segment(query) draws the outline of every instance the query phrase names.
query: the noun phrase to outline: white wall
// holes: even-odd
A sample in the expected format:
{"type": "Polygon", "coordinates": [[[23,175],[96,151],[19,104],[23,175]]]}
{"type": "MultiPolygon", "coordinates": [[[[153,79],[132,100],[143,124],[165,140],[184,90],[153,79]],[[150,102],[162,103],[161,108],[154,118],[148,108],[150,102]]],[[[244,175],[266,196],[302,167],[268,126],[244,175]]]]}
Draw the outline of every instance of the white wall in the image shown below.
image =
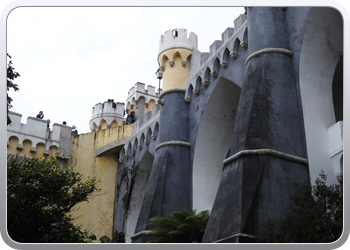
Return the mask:
{"type": "Polygon", "coordinates": [[[343,24],[341,16],[335,9],[329,8],[314,8],[311,14],[304,36],[302,48],[300,56],[300,86],[304,119],[306,138],[310,175],[312,183],[319,174],[322,168],[328,177],[327,181],[329,184],[338,183],[335,177],[330,156],[330,148],[328,134],[328,129],[335,124],[335,117],[333,105],[332,89],[332,85],[335,69],[343,52],[343,24]]]}

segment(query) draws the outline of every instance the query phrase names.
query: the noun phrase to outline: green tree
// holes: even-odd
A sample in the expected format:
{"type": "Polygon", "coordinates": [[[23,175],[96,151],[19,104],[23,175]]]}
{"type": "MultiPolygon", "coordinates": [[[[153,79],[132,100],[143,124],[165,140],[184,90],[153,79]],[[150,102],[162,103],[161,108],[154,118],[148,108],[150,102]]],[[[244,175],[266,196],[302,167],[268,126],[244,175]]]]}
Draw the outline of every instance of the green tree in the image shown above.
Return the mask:
{"type": "MultiPolygon", "coordinates": [[[[10,60],[9,59],[7,66],[7,91],[9,91],[11,89],[15,90],[13,91],[17,91],[19,90],[18,85],[13,82],[16,78],[20,76],[18,72],[16,72],[12,65],[12,61],[10,60]]],[[[10,103],[14,100],[7,94],[7,112],[8,114],[9,109],[12,108],[12,104],[10,103]]],[[[11,123],[11,120],[7,114],[7,116],[7,125],[11,123]]],[[[11,59],[11,57],[7,52],[7,57],[11,59]]]]}
{"type": "Polygon", "coordinates": [[[297,187],[298,191],[293,200],[295,205],[290,208],[287,220],[282,222],[268,221],[267,226],[267,235],[259,240],[259,242],[278,243],[330,243],[336,241],[341,236],[343,228],[343,192],[341,184],[331,185],[330,186],[326,185],[327,178],[323,171],[320,172],[320,178],[316,178],[315,185],[306,184],[301,187],[297,187]]]}
{"type": "Polygon", "coordinates": [[[118,232],[118,230],[116,230],[113,234],[111,240],[109,237],[105,236],[100,237],[101,244],[102,243],[125,243],[125,233],[123,232],[118,232]]]}
{"type": "MultiPolygon", "coordinates": [[[[7,57],[10,58],[7,65],[7,91],[9,91],[11,89],[15,90],[13,91],[17,91],[19,90],[18,85],[14,83],[14,80],[18,77],[20,76],[18,72],[16,72],[12,65],[12,60],[11,62],[12,57],[7,53],[7,57]]],[[[8,110],[12,107],[11,103],[13,100],[7,93],[7,110],[8,110]]]]}
{"type": "Polygon", "coordinates": [[[72,167],[61,167],[57,159],[47,159],[14,157],[7,162],[7,227],[9,236],[15,241],[22,243],[76,243],[91,242],[97,239],[95,235],[88,232],[73,224],[74,220],[70,213],[75,205],[84,201],[88,201],[88,196],[99,189],[96,188],[98,181],[94,178],[87,178],[84,182],[82,174],[75,172],[72,167]]]}
{"type": "Polygon", "coordinates": [[[168,216],[158,216],[150,218],[147,223],[147,225],[154,229],[146,235],[155,235],[157,238],[147,241],[147,243],[192,243],[196,242],[200,243],[202,240],[210,214],[208,210],[203,211],[197,214],[196,213],[196,209],[192,209],[187,205],[185,211],[176,211],[168,216]]]}

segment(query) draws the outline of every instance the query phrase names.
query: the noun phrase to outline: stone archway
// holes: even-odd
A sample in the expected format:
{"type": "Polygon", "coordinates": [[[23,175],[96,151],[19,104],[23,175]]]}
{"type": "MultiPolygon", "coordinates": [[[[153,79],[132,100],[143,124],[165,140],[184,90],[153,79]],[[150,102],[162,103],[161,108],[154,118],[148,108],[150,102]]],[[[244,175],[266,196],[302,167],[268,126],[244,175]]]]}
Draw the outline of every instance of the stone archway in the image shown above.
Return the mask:
{"type": "Polygon", "coordinates": [[[141,160],[137,168],[137,172],[132,185],[133,185],[130,198],[129,207],[127,212],[127,216],[125,222],[125,237],[126,243],[131,243],[131,239],[130,237],[134,235],[137,222],[145,193],[154,159],[154,156],[147,151],[146,151],[141,160]]]}
{"type": "Polygon", "coordinates": [[[337,182],[331,167],[331,163],[329,146],[328,129],[336,123],[336,116],[334,110],[332,88],[335,77],[343,77],[336,73],[337,66],[343,54],[343,22],[341,14],[335,9],[331,8],[320,8],[314,7],[310,15],[309,20],[304,33],[303,42],[300,54],[300,75],[299,79],[305,130],[310,175],[312,183],[318,177],[322,168],[328,177],[326,182],[333,185],[337,182]]]}
{"type": "Polygon", "coordinates": [[[193,169],[193,207],[198,211],[211,210],[221,179],[223,166],[223,162],[231,145],[233,132],[241,88],[229,80],[224,78],[220,78],[205,108],[199,128],[194,152],[193,169]]]}

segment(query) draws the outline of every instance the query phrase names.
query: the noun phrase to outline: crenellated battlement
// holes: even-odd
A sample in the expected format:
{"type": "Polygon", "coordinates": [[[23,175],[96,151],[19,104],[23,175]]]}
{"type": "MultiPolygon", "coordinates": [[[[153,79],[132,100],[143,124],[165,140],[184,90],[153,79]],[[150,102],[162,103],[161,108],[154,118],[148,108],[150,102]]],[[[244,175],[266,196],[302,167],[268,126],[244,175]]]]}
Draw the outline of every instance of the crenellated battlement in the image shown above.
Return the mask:
{"type": "Polygon", "coordinates": [[[153,86],[149,85],[145,89],[145,84],[140,82],[137,82],[128,92],[128,97],[126,101],[126,111],[129,115],[131,111],[135,111],[135,119],[137,120],[140,118],[144,117],[145,113],[151,111],[154,106],[157,105],[160,90],[158,89],[156,93],[156,88],[153,86]]]}
{"type": "Polygon", "coordinates": [[[145,128],[145,127],[149,127],[151,123],[158,120],[159,116],[160,107],[159,105],[155,105],[152,109],[151,111],[147,112],[144,116],[137,120],[135,122],[133,125],[133,136],[136,134],[140,134],[140,132],[144,132],[145,128]]]}
{"type": "MultiPolygon", "coordinates": [[[[197,93],[200,84],[207,86],[210,84],[210,78],[216,78],[219,69],[228,67],[228,62],[235,64],[235,69],[244,62],[247,57],[248,52],[247,48],[248,44],[247,15],[242,14],[234,20],[234,28],[228,27],[221,35],[221,40],[216,40],[210,45],[209,52],[202,52],[195,50],[192,55],[189,81],[186,84],[187,92],[186,96],[190,96],[189,89],[192,88],[197,93]],[[229,59],[233,57],[233,60],[229,59]]],[[[237,71],[236,74],[238,78],[237,72],[241,73],[244,71],[237,71]]]]}
{"type": "Polygon", "coordinates": [[[149,85],[145,89],[145,84],[140,82],[137,82],[128,92],[128,96],[126,102],[131,104],[135,104],[135,102],[137,102],[141,96],[145,98],[145,103],[149,103],[150,100],[153,99],[157,101],[159,94],[159,89],[157,93],[156,90],[157,89],[153,86],[149,85]]]}
{"type": "Polygon", "coordinates": [[[115,126],[122,125],[123,125],[124,110],[125,104],[119,102],[115,103],[113,99],[109,99],[103,103],[97,103],[92,109],[92,113],[91,118],[89,123],[91,131],[98,130],[115,126]]]}
{"type": "Polygon", "coordinates": [[[198,45],[198,41],[196,33],[190,32],[188,37],[187,35],[187,29],[177,29],[178,33],[178,37],[174,37],[173,32],[173,30],[169,30],[165,32],[164,31],[164,35],[161,35],[159,42],[159,53],[157,54],[160,54],[166,50],[173,48],[183,48],[191,50],[194,48],[197,49],[198,45]]]}
{"type": "Polygon", "coordinates": [[[55,154],[61,157],[68,159],[70,158],[70,147],[71,127],[60,124],[54,123],[51,130],[47,130],[47,120],[43,120],[35,117],[28,117],[26,124],[21,123],[22,114],[10,111],[9,112],[9,116],[12,122],[7,128],[7,147],[13,147],[12,154],[18,154],[25,149],[24,145],[29,145],[28,152],[24,154],[29,157],[29,153],[33,155],[49,155],[55,154]],[[38,149],[42,147],[42,150],[38,149]]]}
{"type": "Polygon", "coordinates": [[[91,119],[97,116],[99,116],[103,114],[108,115],[123,116],[124,108],[125,103],[121,103],[119,102],[115,103],[113,99],[109,99],[103,103],[98,103],[92,108],[92,112],[91,119]]]}

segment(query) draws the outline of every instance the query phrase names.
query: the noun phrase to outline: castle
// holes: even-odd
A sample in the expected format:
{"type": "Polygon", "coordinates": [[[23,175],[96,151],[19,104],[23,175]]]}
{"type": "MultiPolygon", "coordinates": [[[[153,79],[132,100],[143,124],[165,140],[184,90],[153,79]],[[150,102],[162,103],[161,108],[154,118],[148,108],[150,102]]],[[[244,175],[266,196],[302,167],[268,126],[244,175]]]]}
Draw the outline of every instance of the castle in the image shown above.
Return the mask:
{"type": "Polygon", "coordinates": [[[158,59],[159,71],[163,80],[162,91],[138,82],[129,91],[126,105],[109,100],[95,105],[90,121],[91,133],[69,136],[70,127],[54,123],[52,131],[46,131],[44,121],[29,116],[26,124],[20,124],[20,115],[13,112],[9,113],[14,125],[8,128],[8,154],[41,155],[49,156],[56,154],[63,156],[63,164],[71,164],[87,175],[92,175],[101,180],[102,195],[93,197],[89,203],[81,205],[79,212],[85,216],[77,221],[88,228],[93,227],[98,237],[105,235],[110,236],[114,230],[126,232],[126,242],[147,242],[149,229],[145,223],[153,216],[166,215],[182,209],[186,203],[199,211],[208,209],[212,213],[202,242],[240,243],[253,242],[257,234],[264,228],[267,219],[284,219],[294,192],[293,183],[313,182],[322,169],[327,176],[327,184],[343,183],[343,24],[342,17],[336,9],[323,7],[248,7],[247,12],[234,20],[234,27],[224,30],[221,41],[214,41],[208,54],[197,50],[197,37],[192,31],[188,34],[186,29],[179,29],[176,37],[170,29],[160,37],[158,59]],[[134,124],[124,125],[124,109],[135,112],[136,120],[134,124]]]}

